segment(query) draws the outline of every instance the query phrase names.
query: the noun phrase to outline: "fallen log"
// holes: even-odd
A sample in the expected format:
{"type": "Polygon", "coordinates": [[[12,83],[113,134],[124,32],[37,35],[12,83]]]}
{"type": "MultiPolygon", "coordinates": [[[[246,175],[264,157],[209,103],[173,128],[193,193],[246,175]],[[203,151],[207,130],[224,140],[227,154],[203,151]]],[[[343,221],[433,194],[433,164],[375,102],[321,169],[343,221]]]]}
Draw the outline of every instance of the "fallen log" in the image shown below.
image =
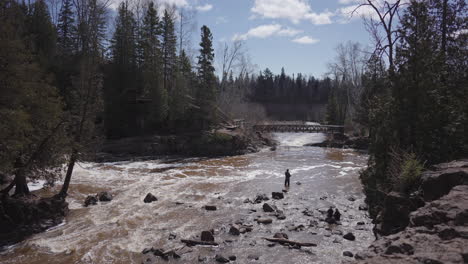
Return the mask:
{"type": "Polygon", "coordinates": [[[187,246],[204,245],[214,246],[218,246],[219,244],[215,242],[203,241],[193,240],[185,239],[181,239],[181,242],[186,244],[187,246]]]}
{"type": "Polygon", "coordinates": [[[289,244],[294,246],[309,247],[314,247],[318,245],[314,243],[300,242],[294,241],[282,238],[268,238],[264,237],[262,238],[268,241],[273,242],[274,242],[282,244],[289,244]]]}

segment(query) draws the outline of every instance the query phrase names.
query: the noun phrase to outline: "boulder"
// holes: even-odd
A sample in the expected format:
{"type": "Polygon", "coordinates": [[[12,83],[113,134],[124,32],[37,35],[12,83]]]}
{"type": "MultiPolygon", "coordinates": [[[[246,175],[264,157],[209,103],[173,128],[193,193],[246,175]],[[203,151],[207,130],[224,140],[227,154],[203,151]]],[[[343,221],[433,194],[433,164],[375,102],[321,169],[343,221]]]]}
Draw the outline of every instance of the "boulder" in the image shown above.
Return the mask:
{"type": "Polygon", "coordinates": [[[230,260],[219,254],[218,253],[215,257],[215,260],[220,263],[226,263],[230,262],[230,260]]]}
{"type": "Polygon", "coordinates": [[[263,207],[264,212],[274,212],[275,210],[272,206],[267,203],[265,203],[264,202],[263,207]]]}
{"type": "Polygon", "coordinates": [[[344,251],[343,254],[343,256],[350,257],[354,257],[354,254],[352,252],[348,251],[344,251]]]}
{"type": "Polygon", "coordinates": [[[465,162],[459,161],[458,162],[446,163],[437,165],[435,171],[424,171],[421,177],[422,181],[421,189],[424,195],[424,200],[431,201],[437,199],[449,193],[449,192],[454,186],[461,185],[468,185],[468,161],[465,162]]]}
{"type": "Polygon", "coordinates": [[[217,209],[217,207],[213,205],[206,205],[204,206],[205,210],[210,211],[216,211],[217,209]]]}
{"type": "Polygon", "coordinates": [[[269,199],[267,195],[265,194],[257,194],[257,195],[254,200],[254,203],[260,203],[264,201],[268,201],[269,199]]]}
{"type": "Polygon", "coordinates": [[[99,201],[103,202],[107,202],[112,200],[113,198],[111,194],[107,192],[101,192],[97,194],[99,201]]]}
{"type": "Polygon", "coordinates": [[[229,230],[229,234],[236,236],[239,236],[240,235],[240,231],[238,227],[234,225],[232,226],[231,226],[229,230]]]}
{"type": "Polygon", "coordinates": [[[235,261],[237,259],[236,256],[232,255],[228,257],[230,259],[228,260],[235,261]]]}
{"type": "Polygon", "coordinates": [[[157,201],[158,200],[157,197],[156,198],[153,194],[149,193],[145,196],[145,197],[143,201],[145,202],[143,203],[150,203],[154,201],[157,201]]]}
{"type": "Polygon", "coordinates": [[[355,240],[355,238],[354,234],[353,234],[350,232],[347,233],[342,237],[348,240],[353,241],[355,240]]]}
{"type": "Polygon", "coordinates": [[[90,195],[86,197],[84,202],[84,206],[87,207],[90,205],[96,205],[98,201],[98,198],[97,197],[93,195],[90,195]]]}
{"type": "Polygon", "coordinates": [[[281,192],[272,192],[272,198],[277,200],[282,199],[284,198],[284,194],[281,192]]]}
{"type": "Polygon", "coordinates": [[[279,212],[277,212],[276,215],[275,215],[278,220],[282,220],[286,219],[286,218],[285,214],[281,211],[279,212]]]}
{"type": "Polygon", "coordinates": [[[200,236],[201,241],[212,242],[214,242],[214,237],[211,231],[202,231],[201,234],[201,238],[200,236]]]}

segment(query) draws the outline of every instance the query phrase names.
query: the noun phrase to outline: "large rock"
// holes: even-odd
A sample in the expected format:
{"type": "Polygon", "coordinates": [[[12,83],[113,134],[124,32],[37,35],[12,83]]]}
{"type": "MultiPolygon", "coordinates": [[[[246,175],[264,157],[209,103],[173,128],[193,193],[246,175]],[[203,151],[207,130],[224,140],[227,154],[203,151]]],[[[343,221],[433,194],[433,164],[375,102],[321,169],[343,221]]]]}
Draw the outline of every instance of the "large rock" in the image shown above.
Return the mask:
{"type": "Polygon", "coordinates": [[[232,226],[231,226],[229,230],[229,234],[236,236],[239,236],[240,235],[240,231],[238,227],[234,225],[232,226]]]}
{"type": "Polygon", "coordinates": [[[84,206],[87,207],[91,205],[96,205],[98,201],[98,198],[97,197],[93,195],[90,195],[86,197],[84,202],[84,206]]]}
{"type": "Polygon", "coordinates": [[[281,192],[272,192],[272,198],[277,200],[282,199],[284,198],[284,194],[281,192]]]}
{"type": "Polygon", "coordinates": [[[453,162],[440,164],[436,166],[434,171],[425,171],[422,175],[422,183],[421,188],[424,195],[424,199],[427,201],[431,201],[439,198],[449,193],[449,192],[454,186],[461,185],[468,185],[468,161],[455,161],[453,162]]]}
{"type": "Polygon", "coordinates": [[[211,231],[202,231],[201,234],[201,238],[200,236],[201,241],[212,242],[214,242],[214,237],[211,231]]]}
{"type": "Polygon", "coordinates": [[[383,237],[375,241],[367,251],[359,254],[359,259],[358,263],[400,264],[427,263],[438,263],[464,264],[468,263],[468,185],[461,185],[455,187],[446,195],[437,200],[433,201],[418,209],[410,214],[409,225],[404,231],[398,233],[383,237]]]}
{"type": "Polygon", "coordinates": [[[213,205],[206,205],[204,206],[205,210],[210,211],[216,211],[217,209],[217,207],[213,205]]]}
{"type": "Polygon", "coordinates": [[[266,212],[273,212],[275,211],[274,207],[268,204],[269,203],[264,203],[262,207],[265,213],[266,212]]]}
{"type": "Polygon", "coordinates": [[[257,196],[255,198],[253,202],[256,203],[261,203],[261,202],[269,200],[268,196],[265,194],[257,194],[257,196]]]}
{"type": "Polygon", "coordinates": [[[153,194],[149,193],[145,196],[145,197],[143,201],[145,202],[143,203],[151,203],[158,200],[157,197],[156,198],[153,194]]]}
{"type": "Polygon", "coordinates": [[[110,193],[106,192],[101,192],[97,194],[99,201],[104,202],[108,202],[112,200],[113,198],[113,197],[110,193]]]}
{"type": "Polygon", "coordinates": [[[220,263],[226,263],[230,262],[230,260],[223,256],[219,254],[218,253],[215,257],[215,260],[220,263]]]}
{"type": "Polygon", "coordinates": [[[356,239],[354,235],[355,234],[353,234],[349,232],[350,233],[347,233],[342,237],[348,240],[353,241],[356,239]]]}

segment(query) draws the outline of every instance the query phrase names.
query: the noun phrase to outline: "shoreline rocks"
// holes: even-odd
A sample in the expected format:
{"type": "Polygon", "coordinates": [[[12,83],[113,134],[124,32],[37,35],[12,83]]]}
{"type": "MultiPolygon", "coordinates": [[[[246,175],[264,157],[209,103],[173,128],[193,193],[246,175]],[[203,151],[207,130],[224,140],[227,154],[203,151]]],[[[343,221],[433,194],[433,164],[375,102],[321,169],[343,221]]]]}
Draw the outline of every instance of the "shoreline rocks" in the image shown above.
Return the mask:
{"type": "Polygon", "coordinates": [[[69,211],[67,202],[63,199],[53,197],[49,198],[39,198],[31,196],[20,198],[13,198],[6,196],[2,196],[0,202],[0,250],[4,247],[21,241],[30,236],[62,223],[65,216],[69,211]]]}
{"type": "Polygon", "coordinates": [[[422,175],[421,193],[416,193],[406,196],[396,193],[391,193],[387,196],[384,207],[375,220],[376,224],[374,232],[384,235],[377,240],[365,251],[355,255],[355,259],[360,263],[402,264],[419,263],[458,263],[463,264],[468,263],[468,160],[459,160],[433,166],[432,170],[424,171],[422,175]]]}

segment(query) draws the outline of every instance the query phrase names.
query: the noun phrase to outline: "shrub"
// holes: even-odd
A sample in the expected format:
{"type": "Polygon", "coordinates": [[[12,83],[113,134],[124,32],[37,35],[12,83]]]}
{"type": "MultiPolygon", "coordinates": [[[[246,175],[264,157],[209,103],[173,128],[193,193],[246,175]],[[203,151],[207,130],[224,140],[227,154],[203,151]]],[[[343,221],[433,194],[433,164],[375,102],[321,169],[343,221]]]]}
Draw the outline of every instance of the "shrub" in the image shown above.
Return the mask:
{"type": "Polygon", "coordinates": [[[419,187],[421,179],[422,172],[424,168],[423,164],[419,160],[414,153],[410,153],[405,155],[403,160],[401,164],[400,172],[395,185],[396,190],[402,192],[400,193],[408,194],[415,190],[419,187]]]}

